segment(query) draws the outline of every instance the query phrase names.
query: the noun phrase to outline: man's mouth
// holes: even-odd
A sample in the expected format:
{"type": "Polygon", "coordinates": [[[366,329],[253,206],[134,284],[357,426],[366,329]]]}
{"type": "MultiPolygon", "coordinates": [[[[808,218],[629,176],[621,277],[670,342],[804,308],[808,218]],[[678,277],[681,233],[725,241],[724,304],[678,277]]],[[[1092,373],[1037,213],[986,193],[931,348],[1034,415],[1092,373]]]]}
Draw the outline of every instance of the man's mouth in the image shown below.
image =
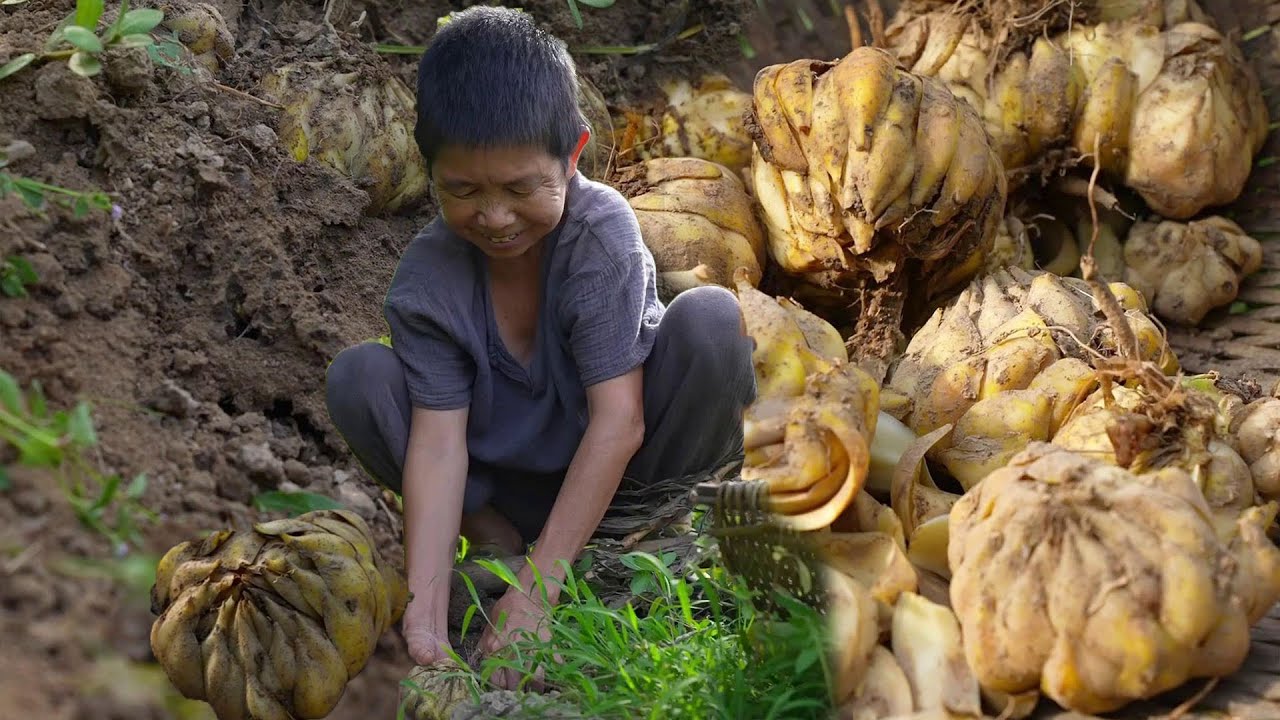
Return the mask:
{"type": "Polygon", "coordinates": [[[499,245],[508,244],[518,239],[519,233],[509,235],[500,237],[488,237],[488,239],[492,244],[499,245]]]}

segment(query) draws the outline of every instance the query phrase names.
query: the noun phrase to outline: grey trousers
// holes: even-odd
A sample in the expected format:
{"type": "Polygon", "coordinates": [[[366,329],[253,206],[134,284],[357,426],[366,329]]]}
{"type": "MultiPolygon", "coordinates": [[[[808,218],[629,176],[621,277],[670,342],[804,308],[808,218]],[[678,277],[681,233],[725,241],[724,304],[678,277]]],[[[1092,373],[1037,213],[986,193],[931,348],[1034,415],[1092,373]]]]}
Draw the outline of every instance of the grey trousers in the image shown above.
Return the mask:
{"type": "MultiPolygon", "coordinates": [[[[755,398],[755,380],[751,361],[752,341],[743,332],[736,297],[723,287],[699,287],[680,294],[668,305],[656,335],[654,347],[644,366],[645,440],[625,471],[624,485],[639,487],[708,470],[742,448],[742,410],[755,398]]],[[[412,411],[402,365],[392,349],[369,341],[343,350],[332,362],[326,375],[326,401],[331,420],[365,470],[380,484],[400,493],[412,411]]],[[[527,543],[536,540],[557,498],[565,473],[535,474],[487,467],[473,459],[469,468],[463,513],[473,512],[487,504],[512,521],[527,543]]]]}

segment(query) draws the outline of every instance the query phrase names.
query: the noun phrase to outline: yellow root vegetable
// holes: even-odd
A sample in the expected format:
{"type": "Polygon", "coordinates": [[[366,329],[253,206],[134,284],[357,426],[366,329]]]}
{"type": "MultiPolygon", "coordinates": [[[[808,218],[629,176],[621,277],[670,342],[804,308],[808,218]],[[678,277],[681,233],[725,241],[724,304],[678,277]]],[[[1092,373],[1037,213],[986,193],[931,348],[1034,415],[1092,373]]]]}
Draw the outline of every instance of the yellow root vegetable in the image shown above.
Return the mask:
{"type": "Polygon", "coordinates": [[[830,645],[831,688],[834,702],[838,704],[850,697],[861,685],[870,665],[874,648],[878,645],[880,633],[876,603],[867,587],[856,579],[824,564],[820,570],[826,596],[827,612],[827,629],[832,641],[830,645]]]}
{"type": "Polygon", "coordinates": [[[1217,535],[1206,500],[1188,473],[1172,467],[1139,476],[1103,461],[1050,444],[1033,443],[1006,466],[994,472],[957,502],[950,516],[951,601],[962,626],[967,660],[983,687],[1012,695],[1037,688],[1065,708],[1083,713],[1104,713],[1177,686],[1190,678],[1228,675],[1241,666],[1248,651],[1248,627],[1259,604],[1268,607],[1275,601],[1250,573],[1274,560],[1280,549],[1254,541],[1246,564],[1217,535]]]}
{"type": "Polygon", "coordinates": [[[207,701],[221,720],[276,717],[326,718],[342,696],[348,681],[359,673],[373,653],[379,638],[401,617],[409,597],[404,578],[383,560],[364,521],[349,511],[330,510],[255,525],[252,531],[223,531],[175,546],[159,560],[151,596],[153,612],[158,615],[151,629],[151,649],[175,687],[187,698],[207,701]]]}
{"type": "Polygon", "coordinates": [[[1142,292],[1158,317],[1180,324],[1197,325],[1211,309],[1226,305],[1235,300],[1242,279],[1260,269],[1263,260],[1261,245],[1233,222],[1223,217],[1215,216],[1187,223],[1168,221],[1136,223],[1132,228],[1124,245],[1125,282],[1142,292]]]}
{"type": "Polygon", "coordinates": [[[274,70],[262,80],[263,97],[283,106],[278,132],[281,145],[298,163],[313,157],[357,182],[369,195],[368,215],[410,209],[428,195],[428,175],[413,136],[415,114],[413,93],[396,77],[379,73],[365,66],[349,72],[337,72],[336,60],[297,62],[274,70]]]}
{"type": "MultiPolygon", "coordinates": [[[[740,269],[737,289],[746,331],[755,343],[753,361],[757,382],[757,399],[744,411],[744,462],[741,476],[744,480],[767,482],[770,507],[782,526],[802,532],[826,528],[847,511],[863,489],[871,470],[872,444],[879,423],[878,386],[866,372],[843,358],[844,349],[828,325],[789,300],[776,300],[754,288],[740,269]]],[[[884,445],[901,442],[900,435],[890,431],[884,445]]],[[[887,447],[881,447],[881,465],[886,461],[887,447]]]]}
{"type": "Polygon", "coordinates": [[[915,12],[905,8],[886,32],[886,46],[910,72],[938,79],[977,110],[1015,186],[1029,174],[1020,170],[1057,162],[1052,153],[1065,150],[1136,190],[1158,215],[1185,220],[1207,207],[1225,204],[1239,196],[1268,131],[1268,117],[1257,78],[1238,49],[1218,31],[1201,22],[1167,22],[1201,16],[1173,9],[1155,25],[1152,16],[1130,15],[1125,19],[1093,24],[1079,17],[1070,29],[1050,36],[1046,22],[1033,23],[1027,50],[1002,35],[999,28],[985,28],[972,14],[951,10],[915,12]]]}
{"type": "Polygon", "coordinates": [[[428,666],[416,666],[410,673],[407,679],[411,687],[401,687],[400,694],[406,720],[450,720],[454,709],[472,700],[475,687],[474,674],[467,669],[460,668],[449,658],[428,666]]]}
{"type": "Polygon", "coordinates": [[[618,183],[636,214],[643,240],[653,254],[661,281],[678,291],[701,284],[714,284],[733,289],[735,272],[744,268],[748,282],[753,285],[759,283],[766,258],[764,234],[753,212],[750,198],[742,182],[725,167],[706,160],[686,157],[653,159],[627,168],[620,173],[618,183]]]}
{"type": "MultiPolygon", "coordinates": [[[[887,388],[911,397],[910,409],[902,419],[919,436],[951,423],[956,430],[934,446],[929,455],[969,485],[1014,452],[1031,437],[1045,439],[1080,400],[1098,385],[1091,363],[1098,357],[1119,357],[1114,336],[1084,281],[1042,273],[1028,273],[1016,268],[1004,268],[977,279],[950,304],[935,313],[914,337],[891,372],[887,388]],[[1025,391],[1004,399],[996,399],[1011,391],[1025,391]]],[[[1167,374],[1178,370],[1177,361],[1156,324],[1146,314],[1140,298],[1129,287],[1116,283],[1111,288],[1132,305],[1124,315],[1138,342],[1140,357],[1151,361],[1167,374]]]]}
{"type": "Polygon", "coordinates": [[[160,5],[165,15],[160,27],[170,30],[175,34],[176,39],[192,53],[194,60],[211,73],[217,74],[224,64],[236,56],[235,38],[218,8],[206,3],[168,0],[160,5]]]}
{"type": "Polygon", "coordinates": [[[1255,489],[1265,500],[1280,500],[1280,398],[1271,397],[1256,400],[1240,409],[1230,420],[1229,438],[1240,455],[1249,465],[1255,489]]]}
{"type": "MultiPolygon", "coordinates": [[[[1000,218],[1005,196],[1003,173],[974,112],[935,81],[898,70],[889,54],[873,48],[859,48],[835,64],[806,60],[766,67],[758,73],[753,90],[758,152],[753,161],[753,188],[768,226],[771,256],[785,271],[857,270],[860,258],[883,246],[895,246],[898,258],[934,259],[988,243],[1000,218]]],[[[891,261],[895,252],[881,251],[891,261]]]]}
{"type": "Polygon", "coordinates": [[[751,108],[751,95],[739,89],[725,75],[715,73],[702,76],[695,83],[681,77],[660,84],[664,97],[660,107],[648,112],[634,110],[626,112],[616,120],[618,153],[625,160],[645,160],[663,157],[693,157],[723,165],[735,173],[740,172],[750,164],[752,140],[746,129],[746,117],[751,108]]]}
{"type": "Polygon", "coordinates": [[[861,46],[837,62],[802,60],[762,68],[754,79],[752,132],[755,142],[750,182],[767,233],[769,257],[782,271],[790,292],[812,311],[835,323],[846,337],[854,336],[855,356],[879,381],[883,363],[896,352],[906,294],[924,301],[978,274],[1003,214],[1006,193],[1005,174],[976,113],[936,81],[900,70],[889,53],[861,46]]]}

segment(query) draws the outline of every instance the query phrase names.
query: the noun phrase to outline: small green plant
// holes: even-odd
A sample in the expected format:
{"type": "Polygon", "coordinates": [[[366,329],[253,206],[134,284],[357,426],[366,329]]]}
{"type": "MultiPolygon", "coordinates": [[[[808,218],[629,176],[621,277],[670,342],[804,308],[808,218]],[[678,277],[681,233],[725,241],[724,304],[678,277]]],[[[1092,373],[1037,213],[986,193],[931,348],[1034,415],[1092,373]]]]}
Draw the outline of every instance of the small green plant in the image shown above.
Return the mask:
{"type": "Polygon", "coordinates": [[[83,218],[93,209],[108,211],[114,211],[110,195],[100,191],[78,191],[3,172],[3,168],[7,167],[9,159],[4,150],[0,148],[0,199],[16,193],[30,209],[43,213],[50,200],[70,210],[76,218],[83,218]]]}
{"type": "MultiPolygon", "coordinates": [[[[146,475],[141,473],[126,483],[118,474],[104,475],[86,459],[85,454],[96,447],[98,440],[89,404],[81,401],[70,410],[50,410],[40,384],[34,381],[25,392],[13,376],[0,369],[0,449],[7,445],[16,450],[18,464],[29,467],[49,469],[57,473],[64,495],[81,523],[111,541],[114,550],[121,554],[141,544],[140,526],[142,521],[155,520],[156,514],[140,502],[148,484],[146,475]]],[[[0,487],[11,483],[4,466],[0,464],[0,487]]]]}
{"type": "Polygon", "coordinates": [[[254,496],[252,503],[255,509],[265,512],[285,512],[291,517],[314,511],[336,509],[342,509],[343,505],[329,496],[303,491],[267,491],[254,496]]]}
{"type": "MultiPolygon", "coordinates": [[[[0,79],[7,77],[38,61],[65,60],[72,71],[87,78],[96,75],[102,71],[101,54],[109,47],[149,47],[155,43],[150,33],[164,19],[163,11],[150,8],[128,10],[128,0],[123,0],[115,20],[100,34],[96,31],[104,11],[104,0],[77,0],[76,9],[59,23],[46,41],[43,53],[30,52],[19,55],[0,66],[0,79]]],[[[3,0],[3,4],[19,4],[27,0],[3,0]]]]}
{"type": "Polygon", "coordinates": [[[10,256],[0,263],[0,292],[9,297],[23,297],[27,295],[26,286],[38,282],[39,278],[33,267],[26,259],[19,256],[10,256]]]}
{"type": "Polygon", "coordinates": [[[605,9],[614,5],[615,0],[567,0],[568,7],[576,25],[581,30],[584,26],[583,20],[578,6],[579,4],[598,9],[605,9]]]}
{"type": "MultiPolygon", "coordinates": [[[[718,564],[677,572],[673,559],[635,551],[623,557],[623,563],[636,572],[631,587],[645,592],[619,608],[603,601],[590,584],[565,563],[560,602],[553,606],[546,602],[546,585],[535,567],[535,591],[541,593],[548,616],[551,638],[547,644],[529,636],[516,641],[509,654],[489,656],[481,662],[473,692],[477,696],[497,670],[542,667],[546,685],[559,691],[561,699],[585,717],[620,720],[624,718],[788,719],[827,718],[830,713],[825,621],[819,612],[790,597],[776,598],[786,614],[770,615],[755,610],[756,595],[718,564]]],[[[464,636],[479,613],[487,624],[494,622],[481,611],[475,587],[462,575],[474,601],[462,620],[464,636]]],[[[511,585],[517,585],[517,574],[498,560],[475,561],[511,585]]]]}

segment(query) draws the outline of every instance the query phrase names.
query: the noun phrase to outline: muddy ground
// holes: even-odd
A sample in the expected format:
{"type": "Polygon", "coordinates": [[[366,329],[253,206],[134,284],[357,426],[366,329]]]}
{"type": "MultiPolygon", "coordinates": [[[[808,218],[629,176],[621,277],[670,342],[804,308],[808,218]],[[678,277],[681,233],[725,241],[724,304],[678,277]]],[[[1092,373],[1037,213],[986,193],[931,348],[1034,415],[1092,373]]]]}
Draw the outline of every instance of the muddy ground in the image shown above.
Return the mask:
{"type": "MultiPolygon", "coordinates": [[[[439,14],[471,3],[337,0],[328,19],[349,36],[335,41],[324,26],[321,1],[214,0],[234,34],[236,55],[211,78],[144,63],[136,71],[83,80],[57,62],[34,66],[0,82],[0,147],[18,148],[7,171],[69,188],[108,191],[119,210],[75,218],[68,212],[33,213],[14,195],[0,201],[0,258],[20,253],[40,276],[27,297],[0,297],[0,367],[25,385],[38,380],[54,407],[69,407],[79,398],[93,403],[101,449],[91,459],[107,472],[150,477],[142,502],[159,516],[146,530],[142,552],[157,554],[203,530],[244,525],[271,515],[253,510],[249,501],[262,490],[299,488],[332,496],[369,519],[388,555],[398,557],[398,520],[354,462],[329,422],[322,403],[325,365],[342,347],[383,333],[380,304],[400,251],[433,214],[429,203],[399,214],[368,217],[364,190],[319,162],[295,163],[274,142],[279,112],[251,97],[264,70],[293,59],[330,53],[339,45],[413,83],[414,57],[371,53],[371,42],[417,44],[427,41],[439,14]]],[[[53,475],[16,469],[0,507],[0,717],[131,719],[204,716],[205,706],[179,704],[148,664],[151,615],[144,598],[124,584],[75,572],[67,563],[77,557],[108,561],[113,551],[102,537],[78,524],[53,475]]],[[[766,3],[763,12],[754,0],[629,1],[601,11],[581,5],[584,27],[578,30],[564,0],[527,0],[519,4],[574,47],[660,42],[659,51],[631,56],[578,54],[581,69],[612,103],[627,104],[645,96],[661,77],[719,67],[745,87],[762,64],[798,56],[834,58],[848,49],[848,28],[827,2],[766,3]],[[787,8],[807,7],[811,31],[787,8]],[[699,24],[701,30],[683,41],[669,38],[699,24]],[[742,53],[737,34],[746,35],[752,50],[742,53]]],[[[399,634],[390,632],[331,718],[393,718],[397,683],[411,667],[399,634]]],[[[34,0],[0,7],[0,61],[38,47],[75,0],[34,0]]],[[[1261,4],[1236,22],[1248,29],[1271,19],[1261,4]]],[[[1267,201],[1276,188],[1274,173],[1260,186],[1267,201]]]]}

